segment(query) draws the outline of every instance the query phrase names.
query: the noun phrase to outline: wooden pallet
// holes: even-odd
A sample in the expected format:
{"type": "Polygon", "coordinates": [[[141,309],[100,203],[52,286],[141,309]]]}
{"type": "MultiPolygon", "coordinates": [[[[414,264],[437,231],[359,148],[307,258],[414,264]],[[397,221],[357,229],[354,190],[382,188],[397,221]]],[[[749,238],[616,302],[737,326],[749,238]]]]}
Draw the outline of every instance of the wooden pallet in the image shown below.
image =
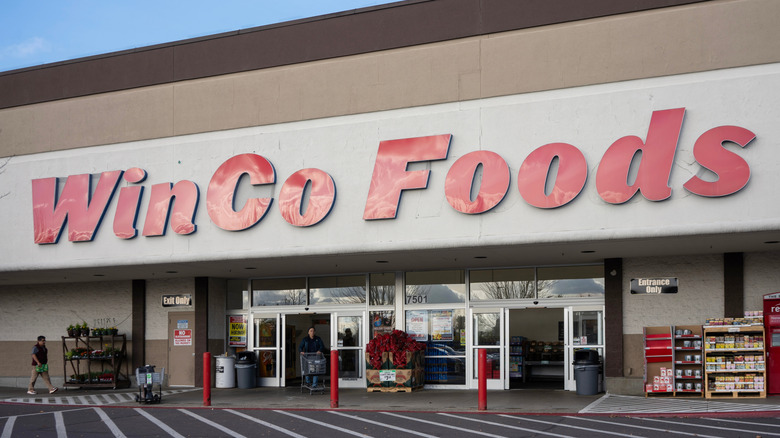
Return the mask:
{"type": "Polygon", "coordinates": [[[368,387],[366,392],[412,392],[416,390],[422,389],[422,386],[414,387],[406,387],[400,386],[398,387],[368,387]]]}
{"type": "Polygon", "coordinates": [[[741,390],[737,391],[728,391],[718,392],[706,391],[706,398],[710,399],[715,398],[766,398],[766,391],[754,391],[741,390]]]}

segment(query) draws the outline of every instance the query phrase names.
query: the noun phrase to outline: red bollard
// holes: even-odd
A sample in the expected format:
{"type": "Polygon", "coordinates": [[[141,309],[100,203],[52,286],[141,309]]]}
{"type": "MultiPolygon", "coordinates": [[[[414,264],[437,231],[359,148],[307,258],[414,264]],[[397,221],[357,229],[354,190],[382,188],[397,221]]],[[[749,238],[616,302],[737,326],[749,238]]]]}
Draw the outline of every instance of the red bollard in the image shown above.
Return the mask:
{"type": "Polygon", "coordinates": [[[330,369],[331,389],[331,393],[330,408],[339,408],[338,379],[338,369],[339,355],[338,350],[331,350],[331,365],[330,369]]]}
{"type": "Polygon", "coordinates": [[[209,352],[205,352],[203,356],[203,406],[211,406],[211,355],[209,352]]]}
{"type": "Polygon", "coordinates": [[[478,356],[478,410],[483,411],[487,409],[487,376],[486,372],[487,362],[487,356],[486,349],[479,349],[478,356]]]}

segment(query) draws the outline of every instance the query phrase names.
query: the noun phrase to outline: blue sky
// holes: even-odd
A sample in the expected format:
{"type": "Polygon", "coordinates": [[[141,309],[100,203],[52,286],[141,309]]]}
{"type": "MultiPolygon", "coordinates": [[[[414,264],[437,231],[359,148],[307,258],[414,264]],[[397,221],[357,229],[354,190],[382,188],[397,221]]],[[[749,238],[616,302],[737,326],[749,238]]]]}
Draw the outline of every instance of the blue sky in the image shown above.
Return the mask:
{"type": "Polygon", "coordinates": [[[188,0],[137,0],[131,1],[109,0],[5,0],[0,9],[0,72],[27,67],[179,40],[349,10],[392,2],[385,0],[224,0],[220,1],[188,0]]]}

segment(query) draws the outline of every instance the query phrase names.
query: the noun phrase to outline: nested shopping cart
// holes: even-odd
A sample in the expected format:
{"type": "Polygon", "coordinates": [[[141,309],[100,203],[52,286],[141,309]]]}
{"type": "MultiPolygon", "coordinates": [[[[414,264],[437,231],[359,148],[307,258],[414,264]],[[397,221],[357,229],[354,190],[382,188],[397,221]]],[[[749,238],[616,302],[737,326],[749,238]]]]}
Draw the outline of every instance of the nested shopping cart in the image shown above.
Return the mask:
{"type": "Polygon", "coordinates": [[[160,403],[161,399],[161,392],[165,368],[162,368],[161,372],[154,372],[154,366],[150,365],[146,365],[136,369],[136,375],[139,391],[138,395],[136,395],[136,401],[140,403],[160,403]]]}
{"type": "Polygon", "coordinates": [[[321,353],[305,353],[301,355],[301,372],[302,376],[301,387],[301,392],[308,390],[310,394],[317,393],[324,393],[326,386],[325,378],[327,374],[327,358],[321,353]],[[313,376],[317,376],[319,381],[316,387],[313,384],[313,376]],[[312,377],[311,382],[307,383],[306,377],[312,377]]]}

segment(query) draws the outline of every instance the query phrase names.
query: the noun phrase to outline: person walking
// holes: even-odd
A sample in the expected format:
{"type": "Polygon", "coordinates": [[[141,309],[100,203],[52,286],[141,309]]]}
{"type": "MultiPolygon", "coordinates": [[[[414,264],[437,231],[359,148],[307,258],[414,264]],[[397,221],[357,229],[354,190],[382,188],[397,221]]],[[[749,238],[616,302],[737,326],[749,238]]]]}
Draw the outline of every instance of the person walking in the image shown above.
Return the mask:
{"type": "Polygon", "coordinates": [[[35,395],[34,385],[39,375],[40,375],[47,386],[50,394],[54,393],[59,389],[51,384],[48,371],[48,351],[46,347],[46,338],[43,336],[38,336],[37,341],[32,350],[32,373],[27,393],[31,395],[35,395]]]}
{"type": "MultiPolygon", "coordinates": [[[[321,338],[315,334],[315,329],[313,326],[308,329],[308,335],[301,342],[299,350],[302,357],[306,353],[318,353],[322,355],[324,351],[324,344],[321,338]]],[[[311,381],[313,388],[317,388],[318,378],[317,374],[313,376],[307,375],[305,377],[305,384],[309,385],[311,381]],[[312,381],[309,377],[313,377],[312,381]]]]}

